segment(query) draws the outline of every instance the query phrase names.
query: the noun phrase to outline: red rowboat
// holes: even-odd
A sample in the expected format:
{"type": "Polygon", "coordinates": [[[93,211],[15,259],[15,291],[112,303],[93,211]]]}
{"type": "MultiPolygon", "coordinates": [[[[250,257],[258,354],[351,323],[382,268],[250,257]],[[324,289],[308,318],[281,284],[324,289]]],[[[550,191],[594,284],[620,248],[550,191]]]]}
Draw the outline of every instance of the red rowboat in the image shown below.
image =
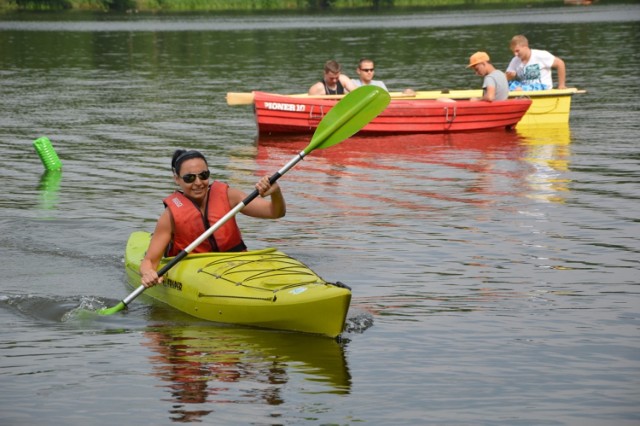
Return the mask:
{"type": "MultiPolygon", "coordinates": [[[[530,99],[513,99],[491,102],[459,100],[406,99],[395,98],[383,112],[360,131],[360,133],[376,134],[403,133],[441,133],[482,130],[514,127],[526,113],[532,102],[530,99]]],[[[259,134],[284,133],[312,133],[326,113],[337,103],[339,99],[332,99],[281,95],[255,91],[253,101],[259,134]]]]}

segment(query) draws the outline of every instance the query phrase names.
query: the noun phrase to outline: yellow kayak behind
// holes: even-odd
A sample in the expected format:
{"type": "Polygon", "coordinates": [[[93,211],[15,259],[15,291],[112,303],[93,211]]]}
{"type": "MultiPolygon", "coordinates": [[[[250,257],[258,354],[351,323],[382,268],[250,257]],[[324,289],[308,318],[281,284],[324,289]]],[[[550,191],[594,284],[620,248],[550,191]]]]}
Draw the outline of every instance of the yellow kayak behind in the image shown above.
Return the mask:
{"type": "MultiPolygon", "coordinates": [[[[340,283],[335,284],[326,282],[304,264],[273,248],[260,250],[244,252],[191,254],[179,262],[165,274],[163,283],[146,290],[144,294],[195,317],[215,322],[294,331],[337,337],[343,331],[351,298],[351,290],[340,283]]],[[[135,288],[141,286],[139,266],[149,245],[151,234],[147,232],[133,232],[128,240],[125,255],[125,267],[129,285],[135,288]]],[[[166,264],[172,258],[163,258],[160,267],[166,264]]]]}

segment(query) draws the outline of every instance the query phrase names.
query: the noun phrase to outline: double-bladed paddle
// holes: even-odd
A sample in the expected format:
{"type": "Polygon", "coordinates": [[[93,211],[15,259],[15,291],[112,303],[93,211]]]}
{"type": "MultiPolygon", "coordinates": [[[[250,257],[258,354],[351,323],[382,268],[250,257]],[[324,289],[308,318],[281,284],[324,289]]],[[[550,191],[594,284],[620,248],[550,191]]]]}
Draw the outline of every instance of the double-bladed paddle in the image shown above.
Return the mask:
{"type": "MultiPolygon", "coordinates": [[[[386,108],[390,101],[390,96],[388,92],[376,86],[363,86],[348,94],[333,107],[324,117],[319,124],[308,146],[291,160],[282,168],[270,177],[270,184],[274,183],[313,150],[328,148],[345,140],[359,131],[386,108]]],[[[209,228],[199,237],[172,259],[157,272],[159,277],[166,273],[217,230],[259,195],[259,191],[255,189],[252,193],[209,228]]],[[[99,315],[111,315],[122,310],[147,289],[141,285],[114,307],[97,310],[99,315]]]]}

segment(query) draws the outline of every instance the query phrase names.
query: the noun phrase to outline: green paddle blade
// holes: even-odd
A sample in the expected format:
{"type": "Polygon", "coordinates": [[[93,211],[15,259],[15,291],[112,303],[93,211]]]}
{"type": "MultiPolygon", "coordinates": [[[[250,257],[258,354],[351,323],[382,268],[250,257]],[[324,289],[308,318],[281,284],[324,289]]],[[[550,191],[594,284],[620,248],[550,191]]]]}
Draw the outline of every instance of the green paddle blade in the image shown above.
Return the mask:
{"type": "Polygon", "coordinates": [[[360,87],[348,94],[340,101],[323,117],[316,130],[309,145],[304,151],[306,155],[313,150],[326,148],[339,143],[350,137],[359,131],[384,110],[390,102],[390,94],[385,90],[376,86],[369,85],[360,87]]]}
{"type": "Polygon", "coordinates": [[[126,305],[121,301],[116,305],[110,308],[106,308],[98,310],[96,312],[100,315],[111,315],[116,313],[126,308],[126,305]]]}

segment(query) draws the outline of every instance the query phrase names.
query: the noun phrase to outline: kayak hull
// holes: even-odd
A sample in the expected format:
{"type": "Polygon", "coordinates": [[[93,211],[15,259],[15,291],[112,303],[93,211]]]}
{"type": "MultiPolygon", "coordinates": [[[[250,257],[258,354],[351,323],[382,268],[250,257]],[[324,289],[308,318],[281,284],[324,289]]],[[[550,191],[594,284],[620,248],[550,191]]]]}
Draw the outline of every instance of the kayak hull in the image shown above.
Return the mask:
{"type": "MultiPolygon", "coordinates": [[[[295,331],[336,337],[343,331],[351,298],[351,290],[343,285],[326,282],[302,263],[275,249],[266,249],[254,251],[235,253],[209,253],[188,255],[167,272],[162,283],[146,290],[144,294],[192,316],[209,321],[265,328],[295,331]]],[[[125,266],[128,284],[135,289],[140,286],[139,267],[150,240],[150,234],[145,232],[133,232],[128,241],[125,256],[125,266]]],[[[164,258],[160,268],[172,259],[164,258]]]]}

